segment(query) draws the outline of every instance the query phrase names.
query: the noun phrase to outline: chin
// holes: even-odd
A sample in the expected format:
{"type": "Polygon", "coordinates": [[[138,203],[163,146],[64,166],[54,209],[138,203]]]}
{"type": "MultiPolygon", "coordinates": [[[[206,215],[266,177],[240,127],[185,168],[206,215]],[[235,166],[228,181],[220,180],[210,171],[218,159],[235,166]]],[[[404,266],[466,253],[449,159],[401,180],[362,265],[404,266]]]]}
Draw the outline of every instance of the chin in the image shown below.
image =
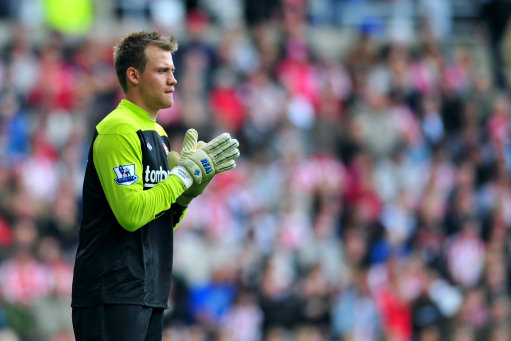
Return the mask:
{"type": "Polygon", "coordinates": [[[174,102],[172,101],[163,101],[162,103],[161,101],[160,108],[163,109],[167,109],[173,106],[174,102]]]}
{"type": "Polygon", "coordinates": [[[174,101],[173,98],[170,98],[166,99],[163,103],[167,109],[168,108],[169,108],[173,106],[174,105],[174,101]]]}

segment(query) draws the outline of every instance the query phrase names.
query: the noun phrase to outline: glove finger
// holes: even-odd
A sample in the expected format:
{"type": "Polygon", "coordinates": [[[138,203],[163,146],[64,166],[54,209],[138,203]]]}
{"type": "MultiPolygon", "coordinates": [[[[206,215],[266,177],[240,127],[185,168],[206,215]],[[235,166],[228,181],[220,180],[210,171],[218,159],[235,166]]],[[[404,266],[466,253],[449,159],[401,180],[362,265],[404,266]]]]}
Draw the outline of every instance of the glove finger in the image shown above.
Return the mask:
{"type": "Polygon", "coordinates": [[[226,151],[234,149],[239,147],[239,141],[236,139],[231,139],[225,146],[223,149],[223,151],[226,151]]]}
{"type": "Polygon", "coordinates": [[[217,164],[217,165],[229,160],[231,160],[239,157],[240,155],[239,149],[237,147],[236,149],[227,151],[226,153],[222,154],[219,158],[215,159],[215,161],[217,164]]]}
{"type": "Polygon", "coordinates": [[[199,141],[196,145],[194,149],[197,150],[198,150],[204,147],[207,144],[203,141],[199,141]]]}
{"type": "Polygon", "coordinates": [[[209,141],[204,147],[204,149],[208,152],[212,152],[218,149],[230,140],[231,140],[230,134],[226,133],[224,133],[209,141]]]}
{"type": "Polygon", "coordinates": [[[179,155],[177,152],[173,151],[172,151],[168,153],[167,158],[169,167],[169,171],[178,165],[179,155]]]}
{"type": "Polygon", "coordinates": [[[227,161],[217,165],[216,168],[216,174],[224,172],[232,169],[236,167],[236,163],[234,160],[231,160],[227,161]]]}
{"type": "Polygon", "coordinates": [[[213,159],[216,159],[220,157],[221,155],[223,159],[223,157],[226,153],[230,153],[232,150],[236,149],[239,145],[239,143],[237,139],[232,139],[228,141],[226,142],[228,143],[224,143],[218,152],[216,152],[213,156],[212,154],[213,159]]]}
{"type": "Polygon", "coordinates": [[[191,128],[189,129],[188,129],[186,133],[183,141],[183,145],[181,155],[181,157],[186,157],[190,155],[194,150],[195,152],[195,146],[197,145],[198,135],[197,131],[195,129],[191,128]]]}

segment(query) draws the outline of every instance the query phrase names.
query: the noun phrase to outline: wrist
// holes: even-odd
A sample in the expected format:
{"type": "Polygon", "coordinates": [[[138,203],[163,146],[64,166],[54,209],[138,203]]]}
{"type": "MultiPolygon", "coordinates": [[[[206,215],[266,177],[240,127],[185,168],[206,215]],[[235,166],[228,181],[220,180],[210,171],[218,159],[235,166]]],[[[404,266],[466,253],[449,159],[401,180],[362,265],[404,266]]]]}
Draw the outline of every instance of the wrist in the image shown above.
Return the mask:
{"type": "Polygon", "coordinates": [[[170,175],[173,175],[179,178],[185,187],[185,189],[188,189],[192,185],[194,181],[192,177],[189,172],[184,166],[178,165],[179,166],[173,168],[170,173],[170,175]]]}
{"type": "Polygon", "coordinates": [[[185,196],[186,195],[182,195],[178,197],[176,201],[177,204],[183,207],[188,207],[190,203],[193,199],[193,197],[185,196]]]}

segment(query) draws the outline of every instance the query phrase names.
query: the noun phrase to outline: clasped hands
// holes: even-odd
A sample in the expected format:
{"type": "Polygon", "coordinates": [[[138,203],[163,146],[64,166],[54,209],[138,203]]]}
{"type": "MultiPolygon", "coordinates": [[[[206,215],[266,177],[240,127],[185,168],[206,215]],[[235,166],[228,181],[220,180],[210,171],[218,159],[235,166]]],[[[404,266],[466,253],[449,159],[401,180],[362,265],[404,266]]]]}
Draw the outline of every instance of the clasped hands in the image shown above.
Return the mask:
{"type": "Polygon", "coordinates": [[[198,132],[194,129],[188,129],[184,137],[181,155],[172,150],[167,156],[170,173],[180,178],[186,188],[185,192],[177,199],[177,203],[186,207],[190,203],[192,199],[200,195],[211,181],[215,175],[237,167],[235,160],[240,154],[238,147],[240,143],[235,139],[231,138],[230,134],[224,133],[216,137],[207,143],[198,140],[198,132]]]}

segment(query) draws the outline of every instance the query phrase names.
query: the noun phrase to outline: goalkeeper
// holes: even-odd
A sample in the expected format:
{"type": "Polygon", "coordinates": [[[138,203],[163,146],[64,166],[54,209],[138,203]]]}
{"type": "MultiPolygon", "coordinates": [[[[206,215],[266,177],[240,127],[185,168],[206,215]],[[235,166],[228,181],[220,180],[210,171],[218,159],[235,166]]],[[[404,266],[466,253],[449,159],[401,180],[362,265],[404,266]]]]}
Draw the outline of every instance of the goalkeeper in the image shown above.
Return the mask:
{"type": "Polygon", "coordinates": [[[235,168],[235,159],[239,156],[238,142],[225,132],[208,143],[198,142],[197,132],[191,129],[186,132],[181,154],[170,152],[169,137],[156,121],[158,110],[173,106],[173,94],[176,83],[172,53],[178,48],[174,37],[167,37],[155,32],[137,32],[129,35],[114,47],[114,63],[118,78],[126,98],[96,126],[88,156],[83,188],[83,214],[79,234],[79,242],[75,261],[72,294],[72,319],[76,340],[161,340],[163,329],[163,311],[167,306],[171,282],[173,243],[173,230],[184,215],[190,201],[201,193],[216,174],[235,168]]]}

